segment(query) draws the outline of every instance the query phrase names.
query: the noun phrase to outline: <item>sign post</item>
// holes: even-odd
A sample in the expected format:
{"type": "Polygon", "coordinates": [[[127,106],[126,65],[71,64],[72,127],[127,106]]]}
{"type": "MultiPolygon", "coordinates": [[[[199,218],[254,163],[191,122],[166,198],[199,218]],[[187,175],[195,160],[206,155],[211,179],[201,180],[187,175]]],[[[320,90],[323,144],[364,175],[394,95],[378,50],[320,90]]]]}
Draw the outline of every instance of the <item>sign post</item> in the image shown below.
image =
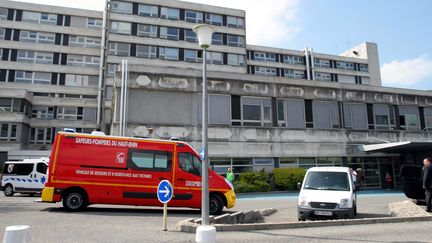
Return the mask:
{"type": "Polygon", "coordinates": [[[165,231],[167,231],[167,206],[168,202],[172,199],[173,195],[173,188],[171,184],[168,180],[162,180],[158,185],[157,192],[157,196],[159,201],[164,204],[163,211],[163,226],[162,230],[165,231]]]}

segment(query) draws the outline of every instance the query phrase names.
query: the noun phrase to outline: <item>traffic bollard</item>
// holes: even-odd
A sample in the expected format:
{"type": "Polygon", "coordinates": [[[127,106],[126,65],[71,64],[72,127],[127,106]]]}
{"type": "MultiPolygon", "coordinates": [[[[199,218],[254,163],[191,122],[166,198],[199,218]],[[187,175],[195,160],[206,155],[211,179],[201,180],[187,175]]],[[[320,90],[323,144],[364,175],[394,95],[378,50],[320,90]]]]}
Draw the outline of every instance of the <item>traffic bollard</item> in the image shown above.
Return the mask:
{"type": "Polygon", "coordinates": [[[7,226],[5,230],[4,238],[3,239],[3,243],[29,243],[30,241],[30,226],[24,225],[16,225],[12,226],[7,226]]]}

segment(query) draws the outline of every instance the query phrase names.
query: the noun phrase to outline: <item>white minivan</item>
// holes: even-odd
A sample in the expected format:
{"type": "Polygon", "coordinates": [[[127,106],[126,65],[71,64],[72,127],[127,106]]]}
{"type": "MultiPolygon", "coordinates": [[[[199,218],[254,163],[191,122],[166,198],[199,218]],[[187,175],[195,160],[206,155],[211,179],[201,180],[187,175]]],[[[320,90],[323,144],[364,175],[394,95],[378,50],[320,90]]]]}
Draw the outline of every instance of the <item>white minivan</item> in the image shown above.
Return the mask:
{"type": "Polygon", "coordinates": [[[298,217],[299,221],[303,221],[307,219],[346,218],[353,218],[357,213],[356,204],[357,198],[354,178],[351,169],[346,167],[313,167],[307,171],[302,184],[298,200],[298,217]]]}
{"type": "Polygon", "coordinates": [[[7,161],[4,163],[3,172],[1,180],[1,184],[0,189],[4,191],[4,196],[13,196],[17,192],[22,193],[26,193],[32,195],[36,194],[41,192],[44,187],[47,177],[48,158],[41,158],[39,159],[25,159],[22,161],[7,161]]]}

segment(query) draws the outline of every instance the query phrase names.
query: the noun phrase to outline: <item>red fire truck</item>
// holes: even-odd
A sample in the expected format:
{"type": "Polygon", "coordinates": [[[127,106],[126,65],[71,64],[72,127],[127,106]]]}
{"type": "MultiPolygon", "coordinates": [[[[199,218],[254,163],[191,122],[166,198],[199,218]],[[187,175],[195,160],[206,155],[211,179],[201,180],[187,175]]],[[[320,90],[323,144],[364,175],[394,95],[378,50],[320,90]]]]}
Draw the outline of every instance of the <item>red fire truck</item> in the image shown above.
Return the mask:
{"type": "MultiPolygon", "coordinates": [[[[42,202],[62,202],[65,209],[69,211],[79,211],[92,204],[111,204],[153,206],[162,206],[157,197],[157,185],[162,180],[169,180],[174,187],[174,196],[167,206],[180,207],[201,208],[201,162],[195,150],[185,142],[178,141],[95,135],[65,132],[58,132],[53,145],[50,158],[48,178],[42,193],[42,202]]],[[[210,214],[221,214],[223,207],[232,208],[236,200],[236,196],[231,184],[226,179],[209,169],[210,214]]]]}

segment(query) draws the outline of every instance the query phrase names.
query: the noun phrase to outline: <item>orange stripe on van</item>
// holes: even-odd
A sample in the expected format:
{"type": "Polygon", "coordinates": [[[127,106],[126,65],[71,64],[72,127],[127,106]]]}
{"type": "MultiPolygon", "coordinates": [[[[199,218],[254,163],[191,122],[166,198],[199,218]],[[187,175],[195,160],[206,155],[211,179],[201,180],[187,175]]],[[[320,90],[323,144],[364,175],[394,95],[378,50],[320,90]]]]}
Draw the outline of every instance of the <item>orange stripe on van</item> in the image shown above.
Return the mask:
{"type": "Polygon", "coordinates": [[[107,183],[88,182],[67,181],[66,181],[56,180],[53,182],[65,184],[85,185],[91,185],[108,186],[112,186],[131,187],[148,188],[152,188],[157,189],[157,186],[138,185],[130,184],[132,185],[125,184],[107,183]]]}

